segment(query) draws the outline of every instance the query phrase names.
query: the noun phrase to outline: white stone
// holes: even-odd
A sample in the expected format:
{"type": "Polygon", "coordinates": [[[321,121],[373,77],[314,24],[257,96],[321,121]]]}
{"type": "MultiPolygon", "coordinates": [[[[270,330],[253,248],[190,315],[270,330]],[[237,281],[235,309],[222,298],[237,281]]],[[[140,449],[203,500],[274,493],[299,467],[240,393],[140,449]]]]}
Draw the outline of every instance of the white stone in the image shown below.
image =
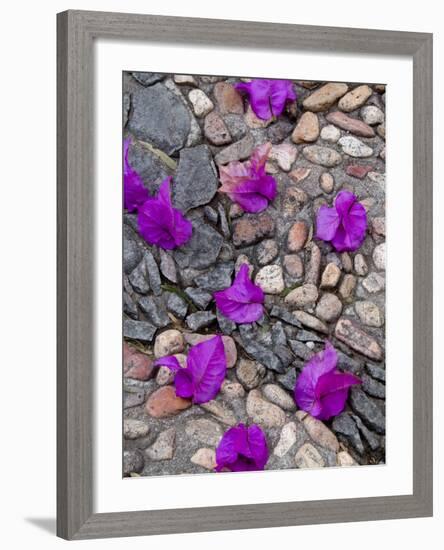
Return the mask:
{"type": "Polygon", "coordinates": [[[211,111],[214,109],[214,105],[208,97],[201,89],[195,89],[191,90],[188,96],[189,99],[192,104],[194,112],[197,117],[203,117],[207,115],[211,111]]]}
{"type": "Polygon", "coordinates": [[[174,445],[175,437],[176,433],[175,428],[170,428],[162,432],[161,432],[152,446],[145,451],[148,458],[152,460],[169,460],[173,457],[174,453],[174,445]]]}
{"type": "Polygon", "coordinates": [[[216,458],[214,449],[206,448],[199,448],[196,452],[191,458],[191,462],[197,465],[209,470],[213,470],[216,466],[216,458]]]}
{"type": "Polygon", "coordinates": [[[361,116],[363,120],[366,124],[373,125],[379,124],[384,122],[384,114],[382,110],[375,106],[371,105],[365,106],[361,109],[361,116]]]}
{"type": "Polygon", "coordinates": [[[373,149],[365,144],[360,140],[352,136],[344,136],[340,138],[338,143],[340,144],[344,153],[352,157],[359,158],[363,158],[371,156],[373,153],[373,149]]]}
{"type": "Polygon", "coordinates": [[[281,266],[275,265],[264,266],[264,267],[260,269],[255,278],[255,282],[265,293],[270,294],[280,294],[284,290],[285,286],[282,269],[281,266]]]}
{"type": "Polygon", "coordinates": [[[385,252],[386,248],[385,243],[385,242],[376,246],[373,252],[373,261],[377,269],[381,270],[385,270],[385,252]]]}
{"type": "Polygon", "coordinates": [[[358,301],[355,305],[355,310],[358,316],[362,323],[368,326],[377,327],[381,327],[383,323],[383,320],[381,312],[378,306],[372,302],[368,301],[358,301]]]}
{"type": "Polygon", "coordinates": [[[179,84],[197,86],[197,83],[195,79],[192,75],[174,75],[174,83],[179,84]]]}
{"type": "Polygon", "coordinates": [[[341,135],[340,131],[336,126],[332,125],[328,125],[324,127],[323,127],[320,134],[321,139],[322,139],[329,142],[334,143],[338,141],[341,135]]]}
{"type": "Polygon", "coordinates": [[[131,439],[129,440],[137,439],[141,437],[145,437],[149,431],[149,425],[144,422],[140,420],[127,418],[128,419],[124,419],[124,423],[123,427],[124,435],[125,439],[131,439]]]}
{"type": "Polygon", "coordinates": [[[290,422],[285,424],[281,432],[280,438],[273,452],[275,455],[281,458],[288,452],[297,440],[297,430],[296,426],[294,422],[290,422]]]}
{"type": "Polygon", "coordinates": [[[325,462],[324,460],[318,451],[313,445],[309,443],[305,443],[298,451],[295,456],[295,463],[298,468],[317,468],[325,466],[325,462]]]}
{"type": "Polygon", "coordinates": [[[362,283],[364,288],[370,293],[376,293],[384,289],[385,285],[385,280],[382,276],[377,273],[372,272],[364,279],[362,283]]]}

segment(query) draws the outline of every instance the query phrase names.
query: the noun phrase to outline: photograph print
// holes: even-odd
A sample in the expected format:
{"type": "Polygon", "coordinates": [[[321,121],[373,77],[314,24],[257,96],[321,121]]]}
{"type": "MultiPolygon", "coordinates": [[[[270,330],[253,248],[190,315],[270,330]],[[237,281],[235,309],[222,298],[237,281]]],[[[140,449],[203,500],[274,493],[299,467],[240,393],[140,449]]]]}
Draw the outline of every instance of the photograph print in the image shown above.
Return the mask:
{"type": "Polygon", "coordinates": [[[123,377],[122,475],[126,477],[232,473],[268,470],[368,466],[385,464],[385,84],[335,82],[134,72],[123,72],[122,189],[123,239],[122,275],[123,377]]]}

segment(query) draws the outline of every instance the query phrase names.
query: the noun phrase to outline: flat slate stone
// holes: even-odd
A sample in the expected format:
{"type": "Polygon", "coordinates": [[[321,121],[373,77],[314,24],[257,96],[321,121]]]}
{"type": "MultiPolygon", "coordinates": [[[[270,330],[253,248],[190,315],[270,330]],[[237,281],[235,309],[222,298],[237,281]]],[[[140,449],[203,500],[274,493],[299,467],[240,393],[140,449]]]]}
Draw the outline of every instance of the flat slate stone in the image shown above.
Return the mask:
{"type": "Polygon", "coordinates": [[[132,72],[132,75],[135,80],[144,86],[150,86],[164,79],[166,75],[164,73],[142,72],[132,72]]]}
{"type": "Polygon", "coordinates": [[[206,224],[200,219],[195,219],[193,222],[193,231],[191,239],[184,245],[176,249],[174,253],[175,261],[181,269],[189,268],[202,269],[210,267],[216,260],[222,247],[223,237],[214,229],[210,225],[206,224]]]}
{"type": "Polygon", "coordinates": [[[132,95],[132,102],[133,110],[128,123],[129,130],[139,139],[151,143],[169,155],[179,151],[185,144],[191,127],[190,114],[183,102],[177,96],[161,83],[157,83],[152,86],[135,91],[132,95]]]}
{"type": "Polygon", "coordinates": [[[132,339],[151,342],[152,341],[157,329],[154,325],[148,322],[131,320],[125,319],[123,327],[123,333],[124,337],[132,339]]]}
{"type": "Polygon", "coordinates": [[[172,183],[172,196],[174,206],[185,212],[192,208],[209,203],[216,193],[218,186],[218,181],[215,168],[209,148],[205,145],[199,145],[195,147],[183,149],[180,153],[180,158],[178,168],[172,183]]]}

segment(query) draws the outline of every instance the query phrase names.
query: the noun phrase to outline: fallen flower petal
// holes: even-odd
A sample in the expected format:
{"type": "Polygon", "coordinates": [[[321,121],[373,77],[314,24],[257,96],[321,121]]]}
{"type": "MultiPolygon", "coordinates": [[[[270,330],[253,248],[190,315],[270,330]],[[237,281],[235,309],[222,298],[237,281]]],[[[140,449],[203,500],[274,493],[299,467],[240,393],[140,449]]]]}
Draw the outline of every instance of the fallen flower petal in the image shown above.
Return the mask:
{"type": "Polygon", "coordinates": [[[227,194],[232,200],[240,205],[244,211],[254,213],[263,211],[275,197],[277,192],[277,187],[276,180],[265,172],[265,165],[271,150],[271,143],[265,143],[254,150],[249,160],[243,163],[236,161],[230,163],[226,166],[219,166],[220,178],[222,185],[218,190],[227,194]]]}
{"type": "Polygon", "coordinates": [[[243,82],[235,84],[235,88],[239,91],[248,94],[251,106],[256,116],[264,120],[268,120],[273,117],[277,117],[281,115],[288,100],[293,102],[297,97],[292,82],[288,80],[254,79],[250,82],[246,83],[243,82]]]}
{"type": "Polygon", "coordinates": [[[219,472],[225,470],[236,472],[241,471],[252,471],[263,470],[267,462],[269,455],[268,447],[264,433],[260,427],[256,425],[252,425],[248,427],[241,423],[237,426],[229,429],[223,436],[216,450],[216,471],[219,472]]]}
{"type": "Polygon", "coordinates": [[[314,417],[324,421],[339,414],[344,409],[348,394],[349,388],[353,385],[361,383],[360,379],[353,374],[343,373],[336,368],[337,362],[337,354],[335,348],[327,341],[325,349],[312,357],[304,367],[296,382],[294,393],[295,400],[299,408],[309,413],[314,417]]]}
{"type": "Polygon", "coordinates": [[[353,251],[360,247],[365,238],[367,227],[367,217],[365,209],[357,200],[357,198],[353,193],[346,191],[342,191],[336,196],[334,207],[330,208],[323,204],[319,209],[316,222],[316,236],[317,238],[331,243],[338,252],[347,251],[353,251]]]}
{"type": "Polygon", "coordinates": [[[166,366],[175,372],[174,382],[176,389],[176,395],[185,398],[192,398],[194,403],[204,403],[215,398],[219,391],[224,380],[227,366],[225,351],[221,336],[217,336],[191,347],[188,353],[187,360],[187,367],[181,368],[177,358],[173,356],[168,356],[157,359],[154,363],[154,366],[166,366]]]}
{"type": "Polygon", "coordinates": [[[186,219],[180,211],[172,206],[170,192],[170,185],[171,177],[167,177],[161,184],[157,197],[148,199],[139,207],[138,214],[138,221],[139,231],[142,237],[150,244],[159,246],[164,249],[173,249],[184,244],[191,238],[192,232],[192,225],[190,221],[186,219]]]}
{"type": "Polygon", "coordinates": [[[130,139],[128,138],[124,140],[124,165],[123,169],[124,185],[124,208],[131,212],[135,211],[141,205],[149,198],[149,191],[144,187],[142,179],[136,170],[135,170],[130,166],[128,158],[129,154],[130,139]]]}
{"type": "Polygon", "coordinates": [[[249,276],[249,268],[248,264],[243,264],[240,268],[232,285],[226,289],[214,293],[214,297],[217,307],[224,316],[237,323],[250,323],[259,320],[263,315],[264,294],[261,288],[253,283],[249,276]]]}

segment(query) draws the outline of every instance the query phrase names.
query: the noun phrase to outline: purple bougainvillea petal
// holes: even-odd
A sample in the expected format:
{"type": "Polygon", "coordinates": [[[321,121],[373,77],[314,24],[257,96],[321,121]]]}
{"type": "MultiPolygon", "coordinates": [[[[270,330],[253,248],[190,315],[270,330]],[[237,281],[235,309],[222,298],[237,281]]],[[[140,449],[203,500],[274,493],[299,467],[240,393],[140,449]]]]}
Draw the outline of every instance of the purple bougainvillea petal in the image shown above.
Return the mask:
{"type": "Polygon", "coordinates": [[[150,244],[159,246],[164,249],[173,249],[184,244],[191,238],[192,232],[192,225],[190,221],[186,219],[180,211],[172,206],[170,191],[170,183],[171,177],[167,177],[161,184],[157,197],[148,199],[139,207],[138,216],[138,221],[139,231],[143,238],[150,244]]]}
{"type": "Polygon", "coordinates": [[[239,471],[252,471],[263,470],[269,457],[269,453],[265,435],[259,426],[253,425],[247,428],[243,423],[237,426],[229,429],[222,438],[216,450],[216,471],[230,470],[234,472],[239,471]]]}
{"type": "Polygon", "coordinates": [[[259,212],[267,208],[269,202],[275,198],[277,191],[277,187],[276,180],[271,176],[265,174],[265,165],[271,150],[271,143],[265,143],[254,150],[249,160],[243,163],[237,161],[229,163],[228,165],[219,167],[220,178],[222,185],[219,189],[220,192],[227,193],[230,198],[241,206],[245,211],[254,213],[259,212]]]}
{"type": "Polygon", "coordinates": [[[347,251],[353,251],[360,247],[365,238],[367,227],[367,217],[365,209],[357,200],[356,196],[352,193],[348,191],[342,191],[336,196],[334,207],[330,208],[324,205],[320,207],[317,215],[316,226],[316,237],[331,243],[338,252],[347,251]]]}
{"type": "Polygon", "coordinates": [[[196,403],[204,403],[211,400],[216,396],[220,389],[226,373],[226,357],[222,337],[218,335],[215,337],[200,343],[192,347],[188,353],[187,362],[187,370],[190,374],[192,379],[193,393],[193,401],[196,403]]]}
{"type": "Polygon", "coordinates": [[[165,366],[169,368],[174,372],[176,372],[181,369],[181,366],[176,356],[165,356],[156,360],[153,364],[153,366],[165,366]]]}
{"type": "Polygon", "coordinates": [[[338,229],[340,222],[340,218],[335,208],[330,208],[325,205],[321,205],[319,209],[317,217],[316,232],[316,237],[322,240],[329,241],[333,239],[338,229]]]}
{"type": "Polygon", "coordinates": [[[123,170],[124,182],[123,189],[124,187],[124,208],[131,212],[136,211],[140,205],[144,203],[149,197],[149,191],[144,187],[142,179],[138,173],[130,166],[128,158],[129,154],[130,139],[128,138],[124,140],[124,166],[123,170]]]}
{"type": "Polygon", "coordinates": [[[350,387],[361,382],[359,378],[349,373],[343,373],[336,369],[337,359],[336,351],[330,343],[326,342],[325,350],[313,356],[304,367],[296,382],[294,394],[295,400],[298,406],[315,417],[322,420],[326,420],[340,413],[344,409],[350,387]]]}
{"type": "Polygon", "coordinates": [[[243,264],[240,268],[232,285],[226,289],[214,293],[214,297],[218,308],[224,316],[238,323],[250,323],[259,320],[263,315],[264,294],[261,288],[253,283],[250,279],[249,274],[249,268],[248,264],[243,264]]]}
{"type": "Polygon", "coordinates": [[[247,83],[239,83],[234,86],[239,92],[244,92],[249,96],[250,104],[256,116],[264,120],[267,120],[274,116],[280,116],[288,100],[293,102],[296,98],[296,94],[292,82],[288,80],[255,79],[247,83]]]}
{"type": "Polygon", "coordinates": [[[188,369],[181,369],[176,373],[174,380],[176,395],[183,398],[190,398],[194,396],[194,382],[192,374],[190,373],[188,369]]]}

